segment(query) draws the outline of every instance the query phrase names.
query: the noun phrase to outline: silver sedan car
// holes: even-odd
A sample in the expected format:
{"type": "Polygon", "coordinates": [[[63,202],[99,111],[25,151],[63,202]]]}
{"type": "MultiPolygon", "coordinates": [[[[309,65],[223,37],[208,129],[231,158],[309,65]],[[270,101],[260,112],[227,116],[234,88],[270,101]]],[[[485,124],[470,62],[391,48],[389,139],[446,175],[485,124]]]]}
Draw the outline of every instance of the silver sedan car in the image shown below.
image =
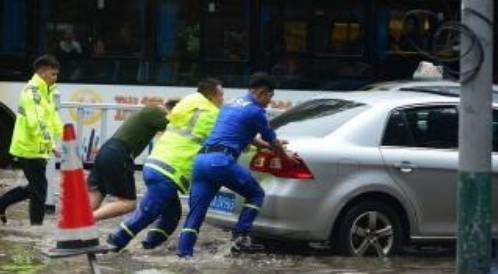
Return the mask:
{"type": "MultiPolygon", "coordinates": [[[[272,123],[279,136],[290,141],[288,149],[297,153],[302,160],[300,164],[291,166],[269,152],[245,153],[240,160],[246,162],[266,192],[264,205],[254,224],[253,231],[256,236],[330,243],[333,248],[345,255],[390,255],[398,252],[405,242],[419,240],[450,239],[456,237],[456,209],[458,161],[458,98],[425,93],[401,91],[364,91],[366,92],[333,93],[305,102],[274,118],[272,123]]],[[[236,221],[243,204],[243,198],[223,188],[212,202],[206,219],[212,224],[230,229],[236,221]]],[[[493,122],[493,151],[498,152],[498,105],[494,103],[493,122]]],[[[493,152],[493,182],[498,184],[498,154],[493,152]]],[[[494,232],[498,232],[498,212],[494,211],[494,232]]],[[[493,199],[498,202],[498,188],[493,190],[493,199]]]]}

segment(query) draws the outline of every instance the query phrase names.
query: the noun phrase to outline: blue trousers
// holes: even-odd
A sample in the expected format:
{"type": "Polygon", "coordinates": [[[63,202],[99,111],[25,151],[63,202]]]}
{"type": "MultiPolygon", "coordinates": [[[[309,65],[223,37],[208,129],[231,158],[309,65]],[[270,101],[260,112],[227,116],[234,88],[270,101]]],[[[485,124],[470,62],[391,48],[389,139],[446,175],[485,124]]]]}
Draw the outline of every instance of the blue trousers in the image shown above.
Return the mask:
{"type": "Polygon", "coordinates": [[[233,234],[248,234],[256,217],[258,212],[264,201],[264,191],[256,180],[252,177],[247,169],[238,164],[233,157],[222,153],[209,153],[207,154],[199,154],[196,158],[193,169],[193,179],[190,194],[189,206],[190,210],[185,221],[180,237],[177,253],[180,256],[192,256],[195,243],[201,226],[204,220],[211,201],[222,186],[226,187],[246,198],[245,205],[233,230],[233,234]]]}
{"type": "Polygon", "coordinates": [[[165,237],[161,237],[157,240],[163,241],[174,232],[181,217],[181,204],[178,196],[176,184],[169,178],[149,167],[144,167],[143,174],[147,189],[144,196],[141,200],[138,208],[121,224],[121,228],[112,235],[118,246],[123,247],[127,245],[129,241],[141,231],[154,222],[155,223],[151,231],[159,232],[165,237]]]}

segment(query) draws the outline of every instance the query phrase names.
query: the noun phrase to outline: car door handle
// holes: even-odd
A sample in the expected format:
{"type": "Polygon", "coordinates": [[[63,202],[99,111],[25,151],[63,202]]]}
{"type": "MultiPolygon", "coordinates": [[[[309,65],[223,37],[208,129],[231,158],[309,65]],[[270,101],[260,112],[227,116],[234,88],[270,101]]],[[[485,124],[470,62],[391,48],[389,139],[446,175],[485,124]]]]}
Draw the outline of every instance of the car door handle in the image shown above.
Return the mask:
{"type": "Polygon", "coordinates": [[[398,169],[402,172],[405,173],[409,173],[413,171],[416,167],[417,166],[409,162],[404,161],[399,163],[394,163],[394,167],[398,169]]]}

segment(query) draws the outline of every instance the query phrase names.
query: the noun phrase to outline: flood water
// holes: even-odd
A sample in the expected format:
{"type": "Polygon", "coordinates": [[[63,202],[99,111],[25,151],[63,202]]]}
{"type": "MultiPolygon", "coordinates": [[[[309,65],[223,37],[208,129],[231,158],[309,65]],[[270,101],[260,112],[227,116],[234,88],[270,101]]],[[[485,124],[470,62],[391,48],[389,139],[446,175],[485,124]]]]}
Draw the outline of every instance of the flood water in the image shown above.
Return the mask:
{"type": "MultiPolygon", "coordinates": [[[[229,253],[230,233],[204,224],[197,244],[195,258],[186,260],[178,258],[175,254],[177,235],[173,235],[165,245],[153,250],[143,250],[140,242],[144,234],[140,234],[123,252],[98,255],[100,270],[103,274],[118,273],[157,274],[192,274],[196,273],[213,274],[337,274],[441,274],[455,272],[455,255],[453,246],[439,246],[407,247],[401,256],[390,258],[348,258],[336,256],[326,249],[311,248],[303,244],[293,244],[266,242],[268,248],[266,253],[234,256],[229,253]]],[[[0,274],[20,273],[24,274],[41,273],[53,274],[66,273],[91,273],[86,256],[82,255],[68,258],[54,259],[46,257],[41,251],[56,247],[55,235],[57,228],[57,214],[47,216],[43,227],[30,227],[27,212],[27,205],[25,201],[8,209],[9,222],[5,225],[0,225],[0,274]]],[[[0,182],[0,195],[16,184],[24,182],[18,173],[4,173],[0,182]]],[[[118,218],[98,223],[96,227],[99,231],[100,240],[103,244],[105,237],[117,227],[123,219],[118,218]]]]}
{"type": "MultiPolygon", "coordinates": [[[[229,253],[229,233],[207,226],[201,235],[195,258],[186,260],[178,258],[174,253],[176,245],[176,237],[164,246],[152,251],[146,251],[141,248],[139,239],[133,241],[127,249],[120,253],[110,253],[98,256],[101,273],[138,273],[142,274],[173,273],[191,274],[195,273],[216,274],[299,274],[303,273],[324,274],[330,273],[357,274],[429,274],[454,273],[454,257],[451,251],[442,249],[426,250],[414,250],[402,256],[393,258],[348,258],[335,256],[328,251],[294,247],[275,247],[269,253],[233,256],[229,253]]],[[[54,228],[51,224],[43,229],[22,229],[21,226],[25,226],[26,222],[16,222],[0,228],[0,274],[7,273],[21,273],[25,274],[36,273],[91,273],[87,260],[84,255],[60,259],[51,259],[43,255],[41,250],[56,246],[51,232],[54,228]]],[[[99,226],[102,235],[106,234],[113,229],[99,226]]]]}

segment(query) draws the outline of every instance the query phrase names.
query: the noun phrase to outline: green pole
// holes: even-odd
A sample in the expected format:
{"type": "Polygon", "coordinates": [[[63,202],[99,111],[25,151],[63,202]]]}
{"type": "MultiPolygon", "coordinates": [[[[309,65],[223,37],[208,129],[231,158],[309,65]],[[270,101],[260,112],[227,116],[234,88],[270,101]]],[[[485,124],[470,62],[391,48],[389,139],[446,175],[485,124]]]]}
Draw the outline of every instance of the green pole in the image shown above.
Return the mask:
{"type": "Polygon", "coordinates": [[[492,177],[490,173],[481,173],[461,172],[459,176],[458,187],[458,206],[459,210],[458,219],[458,226],[457,257],[458,273],[464,274],[484,273],[489,273],[491,262],[491,202],[492,192],[491,181],[492,177]]]}
{"type": "Polygon", "coordinates": [[[462,83],[459,112],[459,170],[457,206],[457,230],[457,274],[489,274],[491,267],[491,246],[492,172],[491,158],[492,152],[492,86],[493,64],[493,0],[462,0],[462,23],[468,27],[483,47],[481,52],[470,36],[464,32],[461,36],[460,51],[461,55],[460,72],[468,72],[477,67],[477,71],[473,78],[469,78],[469,74],[463,74],[461,78],[462,83]],[[470,48],[474,49],[468,54],[470,48]]]}

